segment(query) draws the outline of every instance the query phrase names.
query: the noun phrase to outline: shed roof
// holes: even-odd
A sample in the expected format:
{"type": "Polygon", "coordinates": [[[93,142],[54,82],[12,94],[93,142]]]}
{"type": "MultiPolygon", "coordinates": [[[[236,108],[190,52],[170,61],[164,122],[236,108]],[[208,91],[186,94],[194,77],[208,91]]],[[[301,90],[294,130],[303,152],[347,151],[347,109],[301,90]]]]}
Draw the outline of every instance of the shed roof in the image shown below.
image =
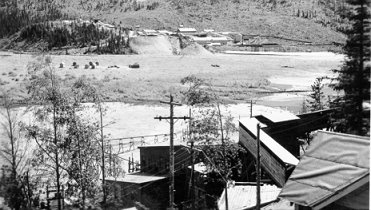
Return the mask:
{"type": "MultiPolygon", "coordinates": [[[[250,208],[256,206],[256,185],[243,185],[241,186],[237,185],[228,188],[228,209],[239,210],[250,208]]],[[[273,185],[263,185],[260,187],[261,193],[261,204],[265,204],[277,200],[277,197],[281,189],[273,185]]],[[[224,190],[218,202],[219,210],[225,210],[225,192],[224,190]]]]}
{"type": "MultiPolygon", "coordinates": [[[[368,138],[358,136],[328,132],[322,131],[318,131],[311,144],[284,186],[282,191],[279,196],[280,197],[303,206],[310,206],[316,210],[336,201],[345,196],[348,198],[353,193],[361,194],[366,193],[368,198],[369,170],[370,166],[369,157],[370,153],[369,150],[370,142],[368,138]]],[[[367,203],[351,202],[355,205],[368,205],[368,199],[363,200],[367,203]]]]}
{"type": "Polygon", "coordinates": [[[123,177],[116,178],[116,179],[113,177],[107,177],[106,180],[109,181],[122,182],[126,183],[139,184],[145,183],[152,182],[160,180],[167,178],[166,176],[158,176],[150,175],[142,173],[135,173],[131,174],[127,174],[123,177]]]}

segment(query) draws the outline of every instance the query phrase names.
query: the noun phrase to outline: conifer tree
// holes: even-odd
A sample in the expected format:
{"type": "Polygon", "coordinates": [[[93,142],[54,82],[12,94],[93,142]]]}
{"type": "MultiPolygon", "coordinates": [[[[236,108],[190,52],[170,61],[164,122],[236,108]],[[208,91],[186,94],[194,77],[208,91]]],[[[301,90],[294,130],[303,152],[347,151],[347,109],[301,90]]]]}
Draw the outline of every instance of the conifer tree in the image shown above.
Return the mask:
{"type": "Polygon", "coordinates": [[[349,20],[352,21],[352,26],[346,33],[348,37],[346,44],[344,47],[346,58],[341,69],[332,70],[339,75],[335,80],[336,82],[333,86],[334,90],[341,91],[341,95],[334,102],[337,112],[335,116],[334,115],[336,123],[334,126],[336,131],[360,135],[369,135],[369,130],[370,110],[365,110],[363,105],[370,102],[370,19],[370,10],[369,3],[365,0],[348,0],[348,3],[353,7],[354,11],[349,12],[349,20]]]}
{"type": "Polygon", "coordinates": [[[325,98],[324,94],[322,90],[324,86],[323,82],[322,84],[323,78],[321,77],[317,77],[313,85],[311,85],[312,93],[309,95],[310,99],[311,100],[307,100],[307,108],[311,111],[315,111],[324,109],[324,98],[325,98]]]}

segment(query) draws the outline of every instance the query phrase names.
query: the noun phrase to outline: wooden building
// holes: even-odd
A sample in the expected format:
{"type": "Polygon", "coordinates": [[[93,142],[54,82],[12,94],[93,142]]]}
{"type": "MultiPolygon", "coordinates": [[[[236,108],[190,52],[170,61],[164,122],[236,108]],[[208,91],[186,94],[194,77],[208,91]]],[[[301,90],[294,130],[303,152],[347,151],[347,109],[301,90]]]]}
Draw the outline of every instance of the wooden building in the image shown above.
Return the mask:
{"type": "MultiPolygon", "coordinates": [[[[169,172],[169,145],[151,145],[143,146],[139,147],[140,151],[140,164],[142,173],[146,173],[159,175],[168,174],[169,172]]],[[[179,145],[174,145],[174,161],[175,165],[174,167],[175,171],[183,169],[190,165],[191,165],[190,152],[190,148],[184,145],[177,144],[179,145]]]]}
{"type": "MultiPolygon", "coordinates": [[[[117,197],[125,200],[129,207],[134,206],[135,201],[153,209],[166,209],[169,204],[169,151],[168,141],[166,144],[160,143],[162,144],[140,146],[140,171],[138,172],[127,174],[122,178],[107,178],[106,181],[115,186],[117,197]]],[[[179,207],[189,199],[190,181],[191,149],[184,145],[178,144],[174,146],[174,166],[175,172],[174,176],[175,184],[175,197],[174,201],[179,207]]],[[[202,196],[202,179],[198,178],[203,174],[196,172],[196,184],[198,184],[197,191],[198,195],[202,196]]],[[[195,150],[195,160],[197,160],[198,152],[195,150]]]]}
{"type": "Polygon", "coordinates": [[[261,164],[264,172],[263,175],[267,175],[277,186],[282,187],[297,164],[300,153],[300,143],[298,138],[305,136],[312,131],[329,127],[328,125],[329,117],[333,110],[324,110],[300,115],[286,114],[285,115],[279,114],[261,115],[245,120],[240,120],[239,143],[248,151],[249,157],[245,160],[244,169],[247,173],[247,177],[253,179],[247,181],[254,181],[255,176],[252,176],[255,172],[253,161],[256,159],[256,151],[257,143],[256,139],[257,135],[257,123],[261,125],[260,135],[261,147],[261,164]]]}
{"type": "Polygon", "coordinates": [[[157,176],[138,172],[130,174],[126,174],[124,178],[117,178],[107,177],[106,181],[111,188],[113,192],[110,192],[118,199],[122,201],[127,205],[124,207],[133,207],[136,201],[147,207],[150,207],[156,209],[165,209],[168,205],[168,176],[157,176]]]}

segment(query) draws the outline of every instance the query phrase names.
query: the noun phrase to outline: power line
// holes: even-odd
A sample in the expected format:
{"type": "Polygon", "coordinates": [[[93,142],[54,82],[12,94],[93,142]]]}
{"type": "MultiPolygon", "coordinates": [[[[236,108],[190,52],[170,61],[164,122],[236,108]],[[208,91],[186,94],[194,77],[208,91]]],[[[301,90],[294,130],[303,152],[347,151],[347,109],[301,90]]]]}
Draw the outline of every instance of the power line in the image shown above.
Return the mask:
{"type": "Polygon", "coordinates": [[[169,209],[172,210],[174,209],[174,144],[173,140],[174,130],[174,119],[184,119],[182,120],[190,119],[190,117],[185,117],[187,116],[181,117],[174,117],[174,106],[181,106],[181,104],[173,101],[173,97],[174,96],[170,95],[170,102],[160,101],[160,103],[169,104],[170,106],[170,115],[169,117],[165,117],[159,116],[161,117],[156,117],[153,119],[157,119],[161,121],[163,119],[169,119],[170,121],[170,145],[169,149],[170,161],[170,170],[169,174],[171,182],[170,186],[169,187],[170,194],[169,205],[169,209]]]}
{"type": "Polygon", "coordinates": [[[105,141],[110,141],[123,140],[128,139],[141,138],[150,137],[163,136],[167,136],[170,134],[156,134],[152,135],[147,135],[137,136],[127,137],[115,138],[109,139],[105,139],[105,141]]]}

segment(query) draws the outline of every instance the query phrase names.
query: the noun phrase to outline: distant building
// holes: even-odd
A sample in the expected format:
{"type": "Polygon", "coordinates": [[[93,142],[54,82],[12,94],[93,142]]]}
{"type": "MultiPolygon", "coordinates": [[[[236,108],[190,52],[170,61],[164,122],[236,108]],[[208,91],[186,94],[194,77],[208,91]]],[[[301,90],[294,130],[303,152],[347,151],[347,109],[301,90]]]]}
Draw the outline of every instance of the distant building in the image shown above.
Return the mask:
{"type": "Polygon", "coordinates": [[[156,30],[150,29],[143,29],[142,31],[144,35],[149,36],[157,36],[159,34],[156,30]]]}
{"type": "Polygon", "coordinates": [[[232,43],[233,41],[233,39],[229,37],[224,36],[214,37],[210,36],[202,37],[196,36],[192,36],[191,39],[201,45],[211,45],[215,44],[224,45],[228,43],[232,43]]]}
{"type": "Polygon", "coordinates": [[[173,31],[163,30],[158,30],[158,33],[165,35],[173,35],[177,33],[171,32],[173,31]]]}
{"type": "Polygon", "coordinates": [[[263,43],[262,46],[262,50],[267,52],[268,51],[283,51],[283,47],[280,45],[276,43],[263,43]]]}
{"type": "Polygon", "coordinates": [[[369,209],[369,190],[370,156],[370,140],[366,137],[329,132],[322,131],[318,131],[302,158],[284,186],[279,197],[294,202],[297,210],[306,210],[319,209],[328,210],[335,209],[339,210],[352,209],[369,209]]]}
{"type": "Polygon", "coordinates": [[[233,39],[227,36],[219,34],[220,33],[210,32],[202,32],[200,33],[194,34],[190,36],[191,39],[201,45],[215,45],[213,46],[220,45],[224,45],[228,43],[232,43],[233,41],[233,39]]]}
{"type": "Polygon", "coordinates": [[[243,35],[241,33],[233,32],[221,32],[219,33],[225,36],[229,36],[228,37],[232,38],[234,43],[242,43],[243,39],[242,40],[243,35]]]}
{"type": "Polygon", "coordinates": [[[197,30],[194,28],[178,28],[177,33],[183,34],[184,35],[188,35],[197,33],[197,30]]]}

